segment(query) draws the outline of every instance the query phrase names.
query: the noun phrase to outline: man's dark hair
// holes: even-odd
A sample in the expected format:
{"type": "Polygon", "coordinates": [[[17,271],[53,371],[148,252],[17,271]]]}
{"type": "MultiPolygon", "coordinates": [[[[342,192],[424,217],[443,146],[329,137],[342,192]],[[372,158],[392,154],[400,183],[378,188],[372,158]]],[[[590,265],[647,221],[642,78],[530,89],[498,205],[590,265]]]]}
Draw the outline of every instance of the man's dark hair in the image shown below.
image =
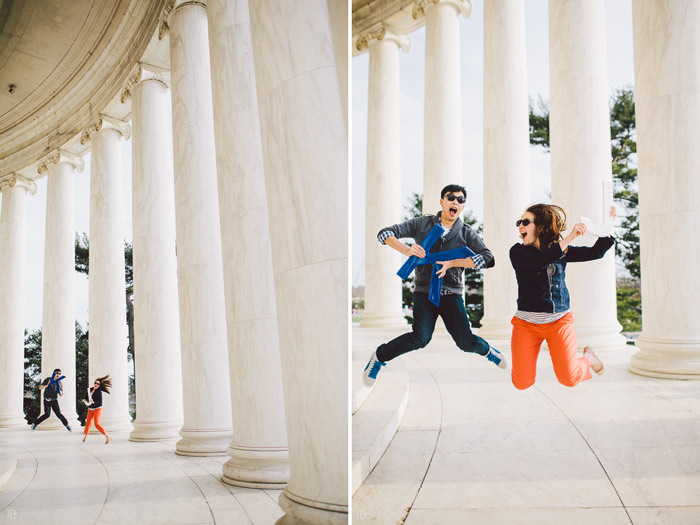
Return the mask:
{"type": "Polygon", "coordinates": [[[467,192],[466,190],[463,186],[455,184],[450,184],[443,188],[441,192],[441,199],[443,199],[447,193],[454,193],[461,192],[464,194],[465,200],[467,196],[467,192]]]}

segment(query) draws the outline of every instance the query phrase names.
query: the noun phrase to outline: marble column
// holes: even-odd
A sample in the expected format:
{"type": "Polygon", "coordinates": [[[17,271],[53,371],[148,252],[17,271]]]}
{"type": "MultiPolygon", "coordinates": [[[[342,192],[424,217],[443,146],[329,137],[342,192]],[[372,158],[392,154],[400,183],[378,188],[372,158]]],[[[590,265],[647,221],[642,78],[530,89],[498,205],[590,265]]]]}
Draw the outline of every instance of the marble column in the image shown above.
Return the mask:
{"type": "Polygon", "coordinates": [[[184,414],[184,423],[175,452],[184,455],[224,455],[232,439],[231,398],[229,371],[220,223],[219,215],[213,111],[206,7],[202,3],[177,1],[168,18],[170,35],[176,223],[184,414]]]}
{"type": "Polygon", "coordinates": [[[290,460],[290,480],[279,500],[286,513],[279,523],[347,524],[348,514],[348,260],[347,137],[338,85],[328,10],[325,0],[309,0],[291,3],[254,0],[250,2],[250,14],[272,249],[290,460]]]}
{"type": "Polygon", "coordinates": [[[489,0],[484,6],[484,242],[497,255],[497,266],[484,272],[484,315],[479,335],[490,340],[499,339],[510,340],[512,316],[516,309],[517,286],[508,257],[509,249],[518,239],[515,222],[530,203],[529,144],[529,117],[527,87],[525,14],[524,0],[489,0]]]}
{"type": "Polygon", "coordinates": [[[209,0],[207,8],[209,27],[214,110],[218,117],[214,124],[217,148],[217,165],[224,273],[233,430],[233,439],[227,450],[231,457],[223,467],[223,481],[235,485],[264,488],[283,488],[289,477],[289,465],[275,295],[265,185],[247,0],[209,0]]]}
{"type": "Polygon", "coordinates": [[[401,181],[400,116],[399,59],[398,49],[409,50],[410,41],[406,36],[394,34],[382,25],[359,37],[356,46],[358,50],[368,48],[370,57],[367,141],[366,223],[365,234],[365,310],[361,325],[367,327],[404,326],[406,322],[402,310],[402,291],[401,280],[395,275],[401,264],[401,254],[382,245],[377,240],[377,232],[383,227],[398,222],[402,214],[400,195],[401,181]]]}
{"type": "Polygon", "coordinates": [[[467,0],[417,0],[413,8],[413,18],[425,15],[426,33],[425,102],[424,119],[424,168],[423,213],[436,213],[439,209],[440,192],[447,184],[463,184],[464,178],[462,167],[462,121],[459,16],[460,12],[465,18],[471,14],[471,2],[467,0]]]}
{"type": "Polygon", "coordinates": [[[95,378],[110,374],[112,378],[112,388],[109,396],[105,396],[102,413],[102,424],[108,432],[119,431],[130,431],[132,427],[129,409],[128,368],[127,354],[128,340],[126,319],[124,239],[122,201],[122,178],[120,140],[123,136],[127,141],[132,131],[127,123],[107,116],[101,115],[94,124],[85,130],[81,139],[82,145],[91,140],[89,287],[89,381],[91,385],[95,378]]]}
{"type": "MultiPolygon", "coordinates": [[[[75,171],[82,172],[85,163],[82,158],[65,151],[59,150],[39,163],[38,174],[47,173],[47,188],[44,269],[42,334],[42,378],[50,377],[56,368],[60,368],[67,379],[62,382],[64,394],[59,400],[62,412],[71,426],[79,427],[76,409],[76,397],[75,306],[75,248],[74,187],[75,171]]],[[[51,417],[38,427],[40,431],[63,428],[62,423],[56,417],[51,417]]]]}
{"type": "Polygon", "coordinates": [[[692,232],[700,230],[700,151],[697,146],[700,135],[700,78],[697,65],[700,61],[700,37],[693,21],[700,19],[700,4],[692,1],[632,1],[635,69],[635,93],[638,147],[639,203],[641,253],[642,331],[636,343],[639,351],[631,357],[631,371],[646,376],[680,379],[700,379],[700,276],[697,269],[700,248],[692,237],[692,232]]]}
{"type": "MultiPolygon", "coordinates": [[[[609,210],[603,210],[602,182],[612,182],[609,108],[603,0],[580,2],[550,0],[549,7],[550,55],[550,115],[552,203],[562,206],[566,212],[568,231],[584,215],[602,223],[609,210]]],[[[611,252],[600,260],[567,266],[567,284],[571,294],[571,308],[573,312],[579,348],[588,345],[597,348],[625,347],[626,341],[620,333],[621,327],[617,320],[616,303],[615,254],[611,252]]],[[[596,238],[588,234],[578,244],[592,245],[596,238]]]]}
{"type": "Polygon", "coordinates": [[[177,437],[183,422],[182,381],[177,283],[174,188],[170,122],[169,71],[145,64],[139,64],[122,97],[123,102],[130,95],[133,134],[132,141],[132,205],[134,290],[136,314],[134,320],[136,415],[130,437],[131,441],[155,441],[177,437]]]}
{"type": "Polygon", "coordinates": [[[0,427],[26,427],[23,405],[24,393],[24,348],[26,225],[26,193],[35,194],[37,185],[24,177],[14,174],[0,180],[0,191],[2,195],[0,219],[0,294],[0,371],[0,427]]]}

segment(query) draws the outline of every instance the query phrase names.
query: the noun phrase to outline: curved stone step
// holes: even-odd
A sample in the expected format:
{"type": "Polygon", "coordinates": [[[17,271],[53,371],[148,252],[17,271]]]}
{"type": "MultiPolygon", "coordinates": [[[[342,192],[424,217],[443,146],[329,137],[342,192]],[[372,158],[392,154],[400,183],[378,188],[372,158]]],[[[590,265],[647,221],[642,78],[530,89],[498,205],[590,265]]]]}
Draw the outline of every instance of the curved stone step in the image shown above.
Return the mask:
{"type": "Polygon", "coordinates": [[[11,478],[14,474],[17,468],[17,463],[18,459],[17,456],[10,453],[4,452],[0,452],[0,488],[2,488],[11,478]]]}
{"type": "MultiPolygon", "coordinates": [[[[402,361],[398,360],[383,370],[380,378],[372,389],[361,387],[365,392],[353,390],[353,407],[354,413],[352,419],[352,493],[356,491],[374,468],[393,438],[403,418],[408,403],[409,393],[408,371],[402,361]],[[356,409],[355,402],[359,402],[356,409]]],[[[353,381],[362,373],[365,363],[358,369],[353,361],[353,381]]]]}

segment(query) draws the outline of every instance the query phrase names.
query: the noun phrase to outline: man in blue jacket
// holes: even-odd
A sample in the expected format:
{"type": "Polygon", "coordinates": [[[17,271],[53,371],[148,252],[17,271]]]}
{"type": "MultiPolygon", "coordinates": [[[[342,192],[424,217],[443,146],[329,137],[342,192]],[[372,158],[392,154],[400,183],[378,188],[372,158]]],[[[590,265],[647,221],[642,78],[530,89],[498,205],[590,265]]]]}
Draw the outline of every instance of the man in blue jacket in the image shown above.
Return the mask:
{"type": "Polygon", "coordinates": [[[55,369],[50,377],[45,378],[39,388],[44,391],[44,414],[36,420],[32,426],[32,430],[35,430],[37,426],[50,416],[52,409],[69,432],[73,432],[68,422],[61,412],[58,401],[58,397],[63,395],[62,381],[66,377],[61,375],[61,369],[55,369]]]}
{"type": "Polygon", "coordinates": [[[428,295],[432,273],[432,265],[423,265],[415,267],[415,288],[413,298],[413,330],[379,346],[373,354],[364,370],[363,383],[368,387],[373,386],[381,369],[389,361],[407,352],[425,347],[431,339],[438,316],[442,317],[446,328],[461,351],[480,354],[504,370],[507,366],[505,358],[485,340],[472,333],[463,298],[463,268],[489,268],[494,266],[494,257],[477,233],[460,219],[465,206],[467,192],[463,186],[452,184],[442,189],[440,202],[441,210],[435,215],[427,215],[411,219],[405,222],[384,228],[378,234],[378,241],[407,256],[426,257],[426,252],[420,244],[437,223],[446,229],[441,238],[430,249],[430,254],[467,246],[476,254],[472,257],[438,262],[441,267],[437,273],[443,280],[438,307],[429,300],[428,295]],[[416,243],[409,247],[398,239],[413,238],[416,243]]]}

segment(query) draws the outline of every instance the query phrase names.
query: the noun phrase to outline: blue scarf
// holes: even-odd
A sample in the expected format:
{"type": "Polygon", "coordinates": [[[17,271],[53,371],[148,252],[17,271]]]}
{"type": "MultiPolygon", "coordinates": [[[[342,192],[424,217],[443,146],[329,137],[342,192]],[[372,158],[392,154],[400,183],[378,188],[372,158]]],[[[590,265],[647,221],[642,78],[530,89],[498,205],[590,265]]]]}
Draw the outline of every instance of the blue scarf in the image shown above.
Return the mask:
{"type": "Polygon", "coordinates": [[[429,293],[429,299],[435,306],[439,306],[440,301],[443,278],[436,275],[439,268],[436,261],[446,261],[470,257],[475,255],[473,251],[466,247],[442,251],[441,252],[429,253],[430,249],[434,244],[445,232],[445,228],[437,223],[420,244],[426,252],[426,257],[422,258],[415,256],[411,256],[402,266],[396,274],[403,279],[406,279],[417,266],[431,264],[433,265],[429,293]]]}
{"type": "Polygon", "coordinates": [[[56,386],[56,391],[57,395],[60,395],[62,391],[62,386],[61,388],[60,381],[66,378],[64,377],[66,376],[62,376],[56,379],[53,378],[53,375],[47,387],[48,388],[55,384],[56,386]]]}

